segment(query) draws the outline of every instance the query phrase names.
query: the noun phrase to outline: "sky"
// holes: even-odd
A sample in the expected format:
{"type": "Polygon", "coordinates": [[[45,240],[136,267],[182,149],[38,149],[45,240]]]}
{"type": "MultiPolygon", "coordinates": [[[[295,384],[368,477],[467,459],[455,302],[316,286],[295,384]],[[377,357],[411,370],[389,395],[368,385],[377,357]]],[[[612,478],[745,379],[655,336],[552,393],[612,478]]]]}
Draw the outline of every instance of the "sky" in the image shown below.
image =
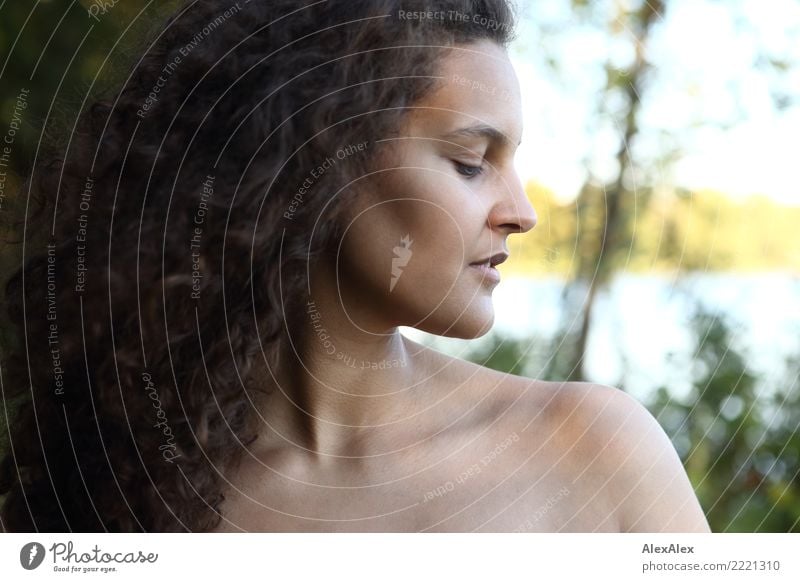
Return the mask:
{"type": "MultiPolygon", "coordinates": [[[[654,29],[646,54],[654,70],[644,94],[641,139],[633,146],[660,183],[694,189],[715,189],[737,199],[762,193],[783,204],[800,205],[800,188],[794,174],[800,151],[800,100],[784,110],[778,110],[770,93],[777,91],[800,97],[800,0],[667,0],[667,10],[654,29]],[[795,69],[779,75],[758,64],[760,55],[797,62],[795,69]],[[669,144],[681,152],[674,164],[668,166],[647,159],[664,150],[669,144]]],[[[602,66],[608,60],[622,68],[633,56],[629,32],[614,38],[594,26],[578,22],[569,7],[569,0],[518,1],[522,11],[518,40],[510,52],[520,80],[524,107],[524,135],[516,161],[522,181],[534,180],[553,190],[560,199],[572,199],[584,181],[588,167],[596,177],[609,179],[617,174],[613,158],[617,148],[614,113],[594,114],[598,91],[606,81],[602,66]],[[562,68],[559,76],[544,66],[544,57],[549,51],[562,68]],[[542,36],[540,25],[554,32],[542,36]]],[[[614,6],[610,0],[599,0],[599,10],[614,6]]],[[[616,104],[607,103],[612,113],[616,104]]]]}

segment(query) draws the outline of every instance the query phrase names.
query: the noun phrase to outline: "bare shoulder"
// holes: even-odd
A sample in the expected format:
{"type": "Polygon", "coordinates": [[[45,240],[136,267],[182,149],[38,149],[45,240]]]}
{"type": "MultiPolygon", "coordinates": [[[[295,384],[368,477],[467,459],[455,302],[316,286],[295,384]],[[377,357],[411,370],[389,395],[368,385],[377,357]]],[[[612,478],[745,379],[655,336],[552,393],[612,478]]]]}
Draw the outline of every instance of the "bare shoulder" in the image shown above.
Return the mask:
{"type": "Polygon", "coordinates": [[[583,462],[597,464],[599,473],[607,475],[605,490],[617,514],[622,531],[655,532],[710,532],[708,524],[680,459],[669,438],[655,417],[635,398],[623,391],[610,386],[589,383],[574,382],[570,383],[546,383],[554,394],[551,415],[564,425],[567,442],[579,451],[583,462]]]}
{"type": "Polygon", "coordinates": [[[527,439],[535,447],[544,439],[563,467],[562,478],[591,503],[623,532],[710,532],[709,526],[680,459],[670,440],[656,419],[643,404],[627,393],[611,386],[584,382],[547,382],[505,374],[508,387],[505,393],[519,403],[516,415],[536,419],[527,439]]]}
{"type": "Polygon", "coordinates": [[[534,472],[548,472],[556,482],[570,484],[572,507],[562,504],[564,511],[581,511],[581,518],[565,515],[570,531],[599,531],[598,524],[606,531],[649,532],[710,532],[709,526],[680,459],[668,436],[647,408],[632,396],[615,387],[585,382],[547,382],[494,371],[468,362],[451,362],[457,376],[472,376],[473,399],[493,403],[486,410],[483,422],[489,423],[502,416],[502,434],[516,432],[527,446],[514,448],[522,455],[540,460],[534,472]]]}

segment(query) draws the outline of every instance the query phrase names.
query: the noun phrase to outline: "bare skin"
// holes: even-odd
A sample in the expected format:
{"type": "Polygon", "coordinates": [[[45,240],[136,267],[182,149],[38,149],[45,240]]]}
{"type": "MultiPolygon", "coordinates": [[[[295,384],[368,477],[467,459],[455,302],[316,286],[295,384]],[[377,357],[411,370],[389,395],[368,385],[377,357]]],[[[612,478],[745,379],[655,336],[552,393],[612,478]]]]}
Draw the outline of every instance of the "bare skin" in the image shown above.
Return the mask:
{"type": "Polygon", "coordinates": [[[264,424],[258,439],[244,453],[241,464],[225,473],[228,483],[218,531],[542,531],[708,531],[708,526],[675,451],[660,427],[644,408],[619,390],[599,385],[547,383],[499,373],[416,344],[400,334],[399,326],[410,326],[439,335],[472,339],[488,332],[494,320],[492,272],[472,265],[491,256],[508,252],[507,237],[533,229],[537,219],[513,166],[513,156],[522,134],[521,104],[516,76],[504,50],[488,41],[458,47],[441,61],[442,85],[416,105],[399,136],[376,150],[383,164],[350,210],[345,239],[330,261],[317,265],[312,274],[305,342],[293,339],[278,371],[260,373],[259,384],[273,388],[258,405],[264,424]],[[411,240],[411,255],[391,288],[392,259],[406,234],[411,240]]]}

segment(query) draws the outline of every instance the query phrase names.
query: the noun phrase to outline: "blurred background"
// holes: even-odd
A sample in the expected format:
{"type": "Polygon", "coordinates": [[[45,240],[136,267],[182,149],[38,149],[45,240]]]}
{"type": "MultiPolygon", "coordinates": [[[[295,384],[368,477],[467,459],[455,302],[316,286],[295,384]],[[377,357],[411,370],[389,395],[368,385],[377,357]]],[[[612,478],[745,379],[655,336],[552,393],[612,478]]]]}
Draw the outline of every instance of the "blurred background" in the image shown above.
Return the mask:
{"type": "MultiPolygon", "coordinates": [[[[800,532],[800,190],[794,173],[800,162],[800,0],[517,0],[521,24],[511,53],[523,91],[525,128],[516,163],[540,222],[530,234],[509,238],[512,259],[500,267],[504,280],[495,290],[496,323],[490,335],[471,341],[442,339],[404,328],[404,334],[449,353],[504,371],[547,380],[581,380],[615,385],[644,402],[674,442],[711,525],[716,532],[800,532]]],[[[68,141],[77,110],[121,82],[138,53],[137,40],[175,7],[177,2],[36,0],[0,0],[0,207],[2,239],[20,238],[22,226],[10,219],[25,213],[26,196],[17,189],[44,146],[68,141]]],[[[20,247],[3,245],[0,261],[0,284],[20,259],[20,247]]],[[[0,350],[11,341],[0,319],[0,350]]]]}

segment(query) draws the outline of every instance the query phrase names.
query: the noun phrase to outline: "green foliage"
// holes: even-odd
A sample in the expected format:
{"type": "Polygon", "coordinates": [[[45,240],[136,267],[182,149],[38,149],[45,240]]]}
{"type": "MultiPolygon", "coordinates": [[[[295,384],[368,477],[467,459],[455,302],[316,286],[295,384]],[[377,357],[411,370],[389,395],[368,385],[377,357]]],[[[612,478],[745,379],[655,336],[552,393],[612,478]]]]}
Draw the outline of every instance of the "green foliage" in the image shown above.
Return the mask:
{"type": "Polygon", "coordinates": [[[493,335],[489,342],[469,352],[468,359],[492,369],[518,375],[524,375],[526,359],[525,343],[520,341],[503,341],[501,337],[493,335]]]}
{"type": "Polygon", "coordinates": [[[693,319],[693,327],[698,344],[692,366],[692,391],[687,397],[679,399],[672,396],[667,386],[658,388],[649,407],[671,437],[682,459],[714,532],[777,532],[800,531],[800,484],[798,477],[800,402],[796,377],[780,386],[765,386],[748,369],[746,358],[732,347],[730,330],[725,321],[700,309],[693,319]]]}
{"type": "Polygon", "coordinates": [[[118,1],[105,10],[90,17],[88,8],[94,3],[88,0],[81,3],[70,0],[50,0],[39,2],[5,2],[0,9],[0,62],[6,63],[0,85],[0,126],[4,133],[9,126],[19,94],[24,88],[29,91],[20,129],[14,137],[11,168],[18,176],[29,173],[34,154],[42,136],[44,146],[62,147],[69,138],[75,117],[84,101],[91,102],[93,96],[113,89],[125,80],[149,31],[178,3],[174,0],[154,3],[136,0],[118,1]]]}
{"type": "Polygon", "coordinates": [[[544,378],[550,365],[550,355],[553,351],[553,339],[541,337],[510,338],[494,332],[478,341],[461,356],[470,361],[498,371],[534,378],[544,378]]]}
{"type": "MultiPolygon", "coordinates": [[[[630,223],[626,230],[632,234],[630,240],[619,246],[617,256],[608,264],[613,271],[622,269],[633,272],[713,271],[717,272],[800,271],[800,207],[781,205],[764,196],[753,196],[739,202],[715,191],[675,192],[654,195],[643,211],[636,212],[633,197],[625,202],[625,214],[630,223]]],[[[537,227],[513,243],[511,257],[503,269],[514,274],[549,274],[570,277],[591,259],[591,243],[602,237],[602,212],[596,207],[603,204],[601,196],[585,197],[567,202],[558,200],[550,190],[531,182],[527,187],[528,196],[539,217],[537,227]]],[[[582,276],[591,278],[593,273],[590,267],[582,276]]]]}

